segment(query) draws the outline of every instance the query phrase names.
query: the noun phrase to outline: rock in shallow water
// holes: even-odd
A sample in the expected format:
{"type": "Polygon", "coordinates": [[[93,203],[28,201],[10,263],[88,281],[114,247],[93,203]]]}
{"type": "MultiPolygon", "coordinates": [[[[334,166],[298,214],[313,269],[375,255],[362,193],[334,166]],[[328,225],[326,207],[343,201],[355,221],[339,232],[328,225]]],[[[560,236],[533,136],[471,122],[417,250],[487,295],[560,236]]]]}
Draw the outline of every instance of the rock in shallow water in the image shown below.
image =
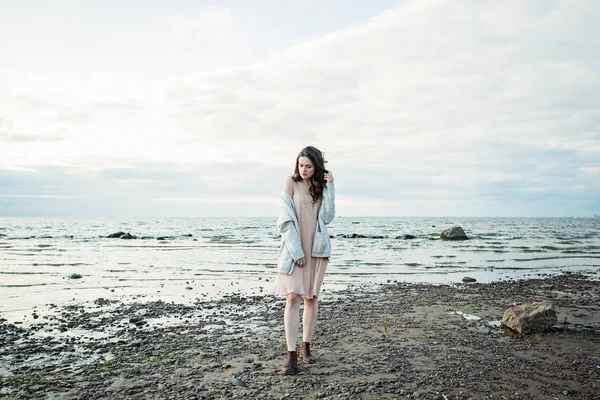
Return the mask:
{"type": "Polygon", "coordinates": [[[111,234],[106,237],[109,238],[119,238],[127,233],[120,231],[111,234]]]}
{"type": "Polygon", "coordinates": [[[457,226],[444,230],[441,234],[441,239],[446,240],[467,240],[469,239],[463,229],[459,226],[457,226]]]}

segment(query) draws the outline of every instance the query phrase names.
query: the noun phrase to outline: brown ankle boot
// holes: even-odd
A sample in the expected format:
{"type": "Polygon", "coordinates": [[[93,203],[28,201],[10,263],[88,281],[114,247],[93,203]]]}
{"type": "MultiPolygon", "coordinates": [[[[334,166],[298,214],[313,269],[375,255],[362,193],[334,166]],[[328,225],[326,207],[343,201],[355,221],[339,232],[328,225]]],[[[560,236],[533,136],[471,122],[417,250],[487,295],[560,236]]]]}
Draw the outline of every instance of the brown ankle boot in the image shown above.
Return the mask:
{"type": "Polygon", "coordinates": [[[305,363],[310,364],[314,363],[314,358],[311,354],[310,347],[310,343],[308,342],[303,342],[301,343],[300,352],[300,356],[301,360],[305,363]]]}
{"type": "Polygon", "coordinates": [[[296,351],[289,351],[288,350],[286,359],[284,364],[282,368],[282,373],[286,375],[292,375],[296,374],[297,370],[298,359],[296,351]]]}

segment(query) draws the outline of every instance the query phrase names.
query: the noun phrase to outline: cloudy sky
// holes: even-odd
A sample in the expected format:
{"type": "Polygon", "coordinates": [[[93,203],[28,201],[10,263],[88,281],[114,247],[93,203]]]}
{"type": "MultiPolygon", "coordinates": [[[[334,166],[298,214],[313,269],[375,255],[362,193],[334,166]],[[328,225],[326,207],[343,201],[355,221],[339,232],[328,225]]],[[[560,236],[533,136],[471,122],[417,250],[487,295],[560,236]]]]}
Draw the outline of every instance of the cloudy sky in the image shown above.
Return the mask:
{"type": "Polygon", "coordinates": [[[292,172],[297,152],[308,144],[323,150],[336,179],[338,215],[350,216],[589,216],[600,213],[600,6],[596,0],[402,0],[224,0],[85,0],[0,0],[0,216],[77,216],[110,217],[173,216],[276,216],[277,198],[283,179],[292,172]]]}

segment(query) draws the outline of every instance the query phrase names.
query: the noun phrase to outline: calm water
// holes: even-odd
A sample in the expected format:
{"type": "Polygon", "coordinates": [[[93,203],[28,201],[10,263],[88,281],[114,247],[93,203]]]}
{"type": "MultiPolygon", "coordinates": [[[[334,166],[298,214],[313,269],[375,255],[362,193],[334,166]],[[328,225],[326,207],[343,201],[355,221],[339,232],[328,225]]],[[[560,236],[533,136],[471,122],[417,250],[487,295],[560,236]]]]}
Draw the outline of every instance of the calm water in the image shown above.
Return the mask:
{"type": "MultiPolygon", "coordinates": [[[[276,262],[279,240],[274,218],[205,218],[113,220],[109,219],[0,218],[0,316],[9,317],[26,314],[34,308],[88,301],[101,297],[113,299],[160,299],[172,301],[188,301],[201,297],[212,298],[228,293],[268,293],[276,272],[276,262]],[[112,239],[105,237],[119,230],[138,236],[135,240],[112,239]],[[72,273],[82,274],[82,279],[68,279],[72,273]]],[[[338,217],[330,226],[334,251],[324,284],[324,297],[329,290],[343,288],[351,284],[376,283],[394,281],[446,283],[460,281],[465,274],[486,281],[569,270],[574,271],[600,271],[600,219],[418,218],[364,218],[338,217]],[[461,242],[449,242],[438,239],[441,231],[455,225],[462,226],[471,240],[461,242]],[[403,235],[414,235],[416,239],[405,239],[403,235]]]]}

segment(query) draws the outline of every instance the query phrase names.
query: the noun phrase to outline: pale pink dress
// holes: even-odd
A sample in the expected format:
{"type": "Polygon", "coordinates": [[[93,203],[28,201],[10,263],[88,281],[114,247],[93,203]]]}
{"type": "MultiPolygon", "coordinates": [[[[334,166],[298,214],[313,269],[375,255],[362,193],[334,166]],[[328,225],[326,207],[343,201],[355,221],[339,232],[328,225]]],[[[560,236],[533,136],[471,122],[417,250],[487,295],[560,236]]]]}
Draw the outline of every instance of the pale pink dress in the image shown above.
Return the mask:
{"type": "Polygon", "coordinates": [[[328,262],[328,258],[315,258],[311,257],[315,230],[320,201],[314,204],[308,188],[304,183],[293,181],[293,199],[300,230],[301,244],[305,257],[304,266],[301,268],[295,264],[291,275],[279,273],[278,274],[274,284],[273,294],[282,295],[286,295],[290,293],[295,293],[309,299],[319,295],[326,270],[328,262]]]}

